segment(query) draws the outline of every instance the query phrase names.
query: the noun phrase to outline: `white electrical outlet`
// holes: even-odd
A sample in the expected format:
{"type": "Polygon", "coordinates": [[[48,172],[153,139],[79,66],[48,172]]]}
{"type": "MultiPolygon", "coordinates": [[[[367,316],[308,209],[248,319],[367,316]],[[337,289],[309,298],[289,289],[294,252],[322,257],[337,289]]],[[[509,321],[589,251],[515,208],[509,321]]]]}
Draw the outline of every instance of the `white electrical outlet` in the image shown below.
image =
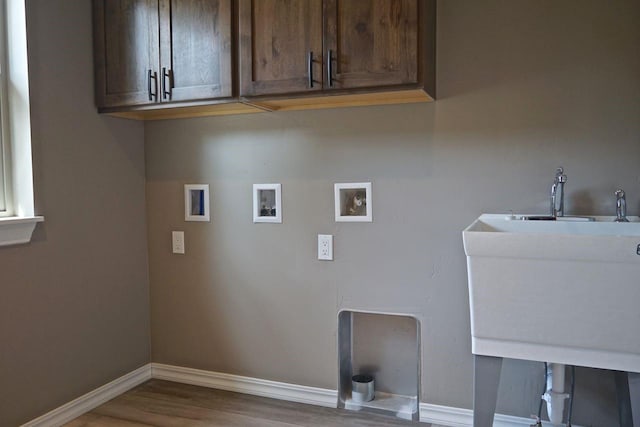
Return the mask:
{"type": "Polygon", "coordinates": [[[185,254],[185,247],[184,232],[182,231],[173,231],[172,234],[172,249],[174,254],[185,254]]]}
{"type": "Polygon", "coordinates": [[[333,235],[326,235],[318,234],[318,260],[333,260],[333,235]]]}

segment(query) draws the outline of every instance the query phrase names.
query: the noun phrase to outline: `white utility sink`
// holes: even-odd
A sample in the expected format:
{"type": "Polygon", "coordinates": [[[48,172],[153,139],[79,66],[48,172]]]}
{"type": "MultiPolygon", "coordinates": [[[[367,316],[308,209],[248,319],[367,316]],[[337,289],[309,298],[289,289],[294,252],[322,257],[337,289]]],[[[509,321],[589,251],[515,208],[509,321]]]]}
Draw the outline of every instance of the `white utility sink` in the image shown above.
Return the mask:
{"type": "Polygon", "coordinates": [[[472,352],[477,355],[544,361],[640,373],[640,222],[638,217],[629,217],[630,223],[614,223],[612,217],[595,217],[596,221],[524,221],[508,215],[483,214],[462,233],[467,260],[471,320],[472,352]]]}

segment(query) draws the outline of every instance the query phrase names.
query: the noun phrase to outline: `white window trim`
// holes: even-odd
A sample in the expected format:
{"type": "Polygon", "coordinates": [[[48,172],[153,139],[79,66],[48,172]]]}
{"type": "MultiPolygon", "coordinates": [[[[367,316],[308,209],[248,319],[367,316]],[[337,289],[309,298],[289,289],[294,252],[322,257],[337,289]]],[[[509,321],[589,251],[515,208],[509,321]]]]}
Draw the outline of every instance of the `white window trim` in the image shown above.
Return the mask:
{"type": "Polygon", "coordinates": [[[31,147],[31,131],[27,51],[25,0],[7,0],[0,2],[2,8],[0,17],[5,23],[2,44],[2,54],[5,63],[3,89],[3,98],[4,104],[2,110],[5,172],[6,202],[7,211],[0,219],[0,246],[5,246],[29,242],[37,222],[45,221],[43,217],[35,215],[31,147]]]}
{"type": "Polygon", "coordinates": [[[16,245],[30,242],[34,230],[37,223],[45,220],[42,216],[35,216],[31,217],[8,217],[0,218],[0,246],[16,245]]]}
{"type": "Polygon", "coordinates": [[[0,217],[5,217],[12,214],[11,198],[12,199],[10,180],[9,144],[8,125],[8,104],[6,95],[7,91],[6,39],[6,18],[5,1],[0,1],[0,27],[5,31],[0,31],[0,176],[0,204],[5,206],[0,212],[0,217]]]}

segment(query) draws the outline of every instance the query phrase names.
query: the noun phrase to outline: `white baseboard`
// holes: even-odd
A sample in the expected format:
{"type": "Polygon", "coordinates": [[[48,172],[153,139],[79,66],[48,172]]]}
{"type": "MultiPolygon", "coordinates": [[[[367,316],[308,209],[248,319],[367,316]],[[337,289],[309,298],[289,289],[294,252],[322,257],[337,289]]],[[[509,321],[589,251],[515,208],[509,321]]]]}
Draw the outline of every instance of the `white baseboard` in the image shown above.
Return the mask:
{"type": "Polygon", "coordinates": [[[336,407],[337,401],[337,391],[333,390],[292,384],[241,376],[162,364],[152,363],[152,374],[153,378],[207,387],[289,401],[327,407],[336,407]]]}
{"type": "Polygon", "coordinates": [[[420,405],[420,421],[453,427],[467,427],[472,425],[473,415],[473,411],[466,409],[422,403],[420,405]]]}
{"type": "Polygon", "coordinates": [[[119,395],[150,379],[151,379],[151,364],[147,364],[90,392],[33,420],[26,423],[21,427],[48,427],[59,426],[68,422],[76,418],[119,395]]]}
{"type": "MultiPolygon", "coordinates": [[[[76,418],[115,397],[152,378],[206,387],[319,406],[335,408],[337,404],[337,391],[333,390],[286,383],[202,370],[155,363],[151,363],[117,379],[46,414],[23,425],[22,427],[46,427],[59,426],[76,418]]],[[[473,423],[473,410],[422,403],[420,403],[420,421],[451,427],[471,427],[473,423]]],[[[528,427],[534,423],[533,419],[496,414],[493,427],[528,427]]]]}
{"type": "MultiPolygon", "coordinates": [[[[451,407],[422,403],[420,406],[420,421],[453,427],[471,427],[473,424],[473,411],[469,409],[451,407]]],[[[531,419],[514,417],[498,414],[494,416],[494,427],[516,427],[529,426],[535,422],[531,419]]]]}
{"type": "MultiPolygon", "coordinates": [[[[424,403],[420,403],[420,421],[451,427],[473,427],[473,410],[467,409],[430,404],[424,403]]],[[[518,417],[501,414],[495,414],[494,419],[493,427],[528,427],[535,424],[535,419],[531,418],[518,417]]],[[[553,424],[543,421],[543,426],[553,426],[553,424]]],[[[572,424],[573,427],[581,427],[576,425],[572,424]]]]}
{"type": "MultiPolygon", "coordinates": [[[[334,408],[337,406],[337,390],[317,388],[254,378],[154,363],[152,363],[152,374],[153,378],[248,394],[271,398],[334,408]]],[[[473,410],[422,403],[420,403],[420,421],[452,427],[471,427],[473,423],[473,410]]],[[[527,427],[534,424],[534,419],[495,414],[494,427],[527,427]]]]}

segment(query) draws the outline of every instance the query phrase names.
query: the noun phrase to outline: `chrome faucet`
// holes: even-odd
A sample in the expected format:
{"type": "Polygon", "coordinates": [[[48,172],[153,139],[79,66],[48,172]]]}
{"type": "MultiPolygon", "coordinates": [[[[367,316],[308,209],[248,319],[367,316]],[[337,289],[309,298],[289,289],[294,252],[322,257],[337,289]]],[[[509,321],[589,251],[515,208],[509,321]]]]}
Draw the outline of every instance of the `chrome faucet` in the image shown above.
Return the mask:
{"type": "Polygon", "coordinates": [[[626,216],[626,201],[625,192],[621,189],[615,190],[616,200],[616,217],[615,222],[629,222],[626,216]]]}
{"type": "Polygon", "coordinates": [[[567,180],[567,176],[565,175],[562,167],[558,167],[556,171],[554,182],[551,188],[550,208],[550,212],[551,216],[556,217],[564,217],[564,185],[567,180]]]}

